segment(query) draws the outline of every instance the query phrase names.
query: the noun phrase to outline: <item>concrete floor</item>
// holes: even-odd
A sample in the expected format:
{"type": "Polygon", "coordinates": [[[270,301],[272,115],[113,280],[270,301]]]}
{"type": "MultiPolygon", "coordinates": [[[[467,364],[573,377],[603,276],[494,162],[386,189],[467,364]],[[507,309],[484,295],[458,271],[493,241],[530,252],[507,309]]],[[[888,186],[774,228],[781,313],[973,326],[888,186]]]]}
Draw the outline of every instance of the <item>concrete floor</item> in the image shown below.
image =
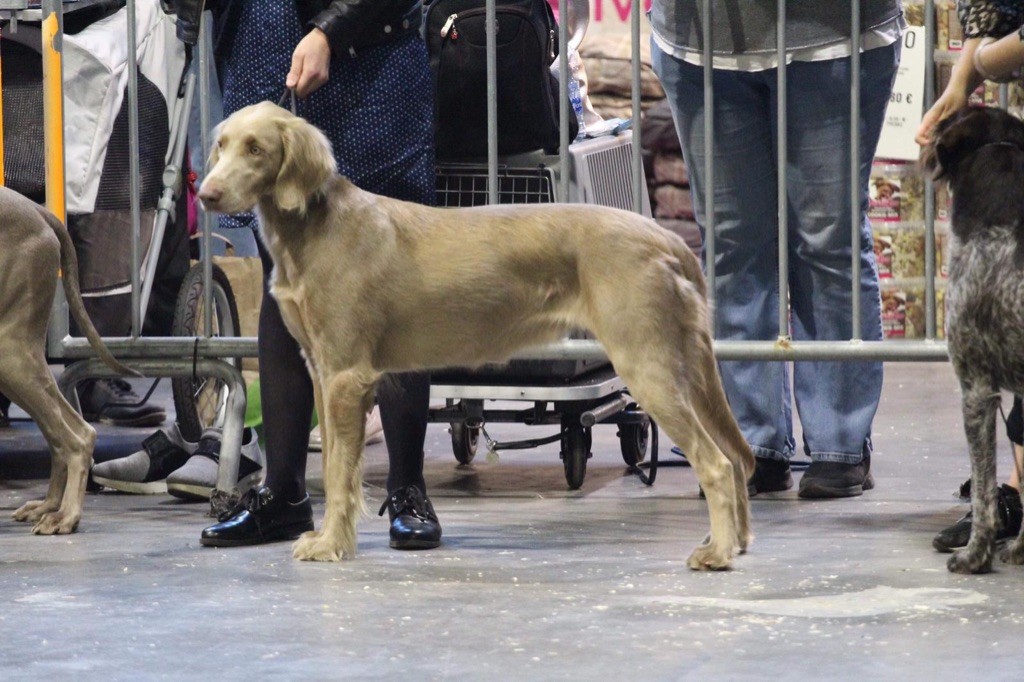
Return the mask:
{"type": "MultiPolygon", "coordinates": [[[[952,496],[968,472],[955,378],[947,365],[889,365],[874,437],[876,489],[859,498],[824,502],[798,500],[794,491],[753,500],[756,542],[730,573],[698,574],[685,569],[684,558],[706,532],[707,516],[692,469],[665,466],[652,489],[625,475],[613,426],[596,427],[588,475],[581,491],[568,492],[554,445],[457,466],[444,428],[432,425],[427,444],[427,482],[446,534],[441,549],[406,554],[388,549],[386,520],[373,516],[360,524],[358,559],[337,565],[295,563],[286,544],[226,550],[199,547],[206,507],[161,497],[90,494],[80,532],[70,537],[34,538],[23,525],[0,520],[0,679],[218,678],[403,679],[852,679],[1021,679],[1015,651],[1024,632],[1023,569],[999,564],[991,576],[952,576],[930,545],[932,535],[966,511],[952,496]]],[[[12,480],[10,461],[39,442],[23,422],[0,436],[0,508],[4,515],[45,490],[42,480],[12,480]]],[[[366,471],[373,512],[382,499],[386,462],[383,446],[369,447],[366,471]]],[[[491,435],[500,439],[544,436],[543,427],[494,425],[491,435]]],[[[101,457],[146,434],[103,430],[101,457]]],[[[1008,447],[1001,441],[1001,477],[1009,464],[1008,447]]]]}

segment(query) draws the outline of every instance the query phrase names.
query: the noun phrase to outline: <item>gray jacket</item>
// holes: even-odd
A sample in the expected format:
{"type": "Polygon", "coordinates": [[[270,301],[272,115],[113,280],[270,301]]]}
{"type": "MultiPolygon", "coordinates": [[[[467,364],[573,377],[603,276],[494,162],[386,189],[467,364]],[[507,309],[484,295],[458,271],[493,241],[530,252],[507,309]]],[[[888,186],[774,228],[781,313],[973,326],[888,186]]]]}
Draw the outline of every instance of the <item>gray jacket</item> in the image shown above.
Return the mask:
{"type": "MultiPolygon", "coordinates": [[[[777,0],[711,0],[713,47],[714,53],[724,55],[776,52],[777,0]]],[[[850,37],[851,15],[850,0],[787,0],[786,43],[789,50],[814,47],[850,37]]],[[[704,5],[703,0],[654,0],[650,14],[653,31],[667,43],[685,50],[702,51],[704,47],[701,11],[704,5]]],[[[861,9],[860,22],[862,33],[880,25],[902,14],[901,0],[860,0],[861,9]]]]}

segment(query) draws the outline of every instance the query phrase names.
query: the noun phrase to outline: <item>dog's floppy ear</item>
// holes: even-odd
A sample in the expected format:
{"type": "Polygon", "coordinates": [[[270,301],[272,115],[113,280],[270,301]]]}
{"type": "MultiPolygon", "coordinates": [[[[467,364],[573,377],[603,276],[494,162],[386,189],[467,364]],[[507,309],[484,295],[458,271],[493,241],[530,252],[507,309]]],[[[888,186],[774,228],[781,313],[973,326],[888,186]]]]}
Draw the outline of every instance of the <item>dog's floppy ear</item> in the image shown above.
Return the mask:
{"type": "Polygon", "coordinates": [[[282,159],[274,190],[274,201],[282,211],[305,212],[308,201],[336,171],[336,163],[333,156],[330,143],[322,132],[301,118],[292,117],[279,120],[279,124],[282,146],[282,159]]]}
{"type": "Polygon", "coordinates": [[[973,152],[985,144],[994,140],[994,133],[992,129],[999,119],[993,120],[991,112],[979,107],[972,107],[960,111],[939,123],[931,144],[923,150],[921,159],[925,168],[931,172],[933,180],[945,179],[951,182],[955,179],[961,163],[973,152]]]}

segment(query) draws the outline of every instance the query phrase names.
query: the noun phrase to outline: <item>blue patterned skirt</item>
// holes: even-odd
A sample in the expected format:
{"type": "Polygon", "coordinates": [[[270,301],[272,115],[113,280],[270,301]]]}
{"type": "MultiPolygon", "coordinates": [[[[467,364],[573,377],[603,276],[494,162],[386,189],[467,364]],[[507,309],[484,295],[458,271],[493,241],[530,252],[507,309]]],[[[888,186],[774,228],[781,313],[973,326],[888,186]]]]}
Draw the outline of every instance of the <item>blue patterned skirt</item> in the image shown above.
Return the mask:
{"type": "MultiPolygon", "coordinates": [[[[425,44],[418,36],[405,36],[355,55],[332,59],[329,81],[304,100],[298,102],[298,114],[322,130],[332,144],[339,172],[362,189],[386,196],[431,205],[435,196],[433,136],[433,87],[425,44]]],[[[265,100],[278,102],[285,90],[284,81],[290,68],[293,50],[307,32],[298,19],[295,3],[276,0],[251,0],[242,3],[231,54],[227,58],[221,75],[225,117],[246,106],[265,100]]],[[[239,227],[252,225],[252,216],[221,217],[222,227],[239,227]]]]}

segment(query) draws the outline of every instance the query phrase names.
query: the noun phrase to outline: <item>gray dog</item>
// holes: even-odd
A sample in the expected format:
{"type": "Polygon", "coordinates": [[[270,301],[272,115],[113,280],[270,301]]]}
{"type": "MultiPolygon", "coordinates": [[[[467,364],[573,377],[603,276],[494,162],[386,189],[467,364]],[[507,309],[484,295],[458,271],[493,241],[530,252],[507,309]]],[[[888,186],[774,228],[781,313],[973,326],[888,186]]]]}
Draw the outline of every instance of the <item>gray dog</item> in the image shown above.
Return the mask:
{"type": "Polygon", "coordinates": [[[70,312],[101,359],[118,372],[136,374],[115,360],[103,344],[84,308],[78,286],[78,269],[74,248],[66,228],[54,215],[16,192],[0,187],[0,390],[27,412],[39,427],[51,450],[52,462],[49,489],[44,499],[28,502],[13,513],[14,520],[34,523],[33,532],[37,534],[64,534],[73,532],[79,523],[87,477],[96,438],[95,430],[63,399],[47,363],[44,352],[48,321],[60,270],[70,312]]]}
{"type": "MultiPolygon", "coordinates": [[[[1024,123],[997,108],[965,109],[943,122],[922,159],[936,179],[948,180],[953,196],[951,264],[946,298],[949,350],[961,386],[963,414],[972,468],[972,526],[969,544],[949,558],[948,569],[960,573],[982,573],[991,570],[996,530],[996,463],[995,430],[1001,389],[1024,394],[1024,123]]],[[[1004,562],[1024,564],[1024,532],[1003,553],[1004,562]]]]}

